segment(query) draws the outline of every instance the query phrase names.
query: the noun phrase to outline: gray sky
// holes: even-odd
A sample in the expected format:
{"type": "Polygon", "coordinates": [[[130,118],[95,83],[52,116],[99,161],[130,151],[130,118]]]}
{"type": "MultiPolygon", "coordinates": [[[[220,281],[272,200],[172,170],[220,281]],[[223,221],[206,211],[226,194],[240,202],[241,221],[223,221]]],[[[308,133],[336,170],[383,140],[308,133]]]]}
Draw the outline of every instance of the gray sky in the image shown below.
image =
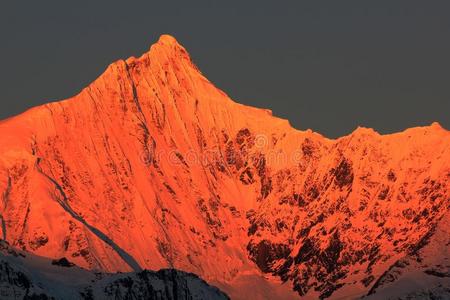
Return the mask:
{"type": "Polygon", "coordinates": [[[0,71],[0,119],[6,118],[38,104],[69,97],[77,93],[102,73],[108,64],[118,59],[141,54],[164,33],[172,34],[187,48],[196,64],[209,79],[240,103],[272,109],[275,115],[289,119],[293,126],[300,129],[310,128],[332,138],[347,134],[359,125],[370,127],[385,133],[438,121],[446,128],[450,128],[450,1],[393,0],[362,1],[151,1],[3,1],[0,5],[0,56],[2,60],[0,71]]]}

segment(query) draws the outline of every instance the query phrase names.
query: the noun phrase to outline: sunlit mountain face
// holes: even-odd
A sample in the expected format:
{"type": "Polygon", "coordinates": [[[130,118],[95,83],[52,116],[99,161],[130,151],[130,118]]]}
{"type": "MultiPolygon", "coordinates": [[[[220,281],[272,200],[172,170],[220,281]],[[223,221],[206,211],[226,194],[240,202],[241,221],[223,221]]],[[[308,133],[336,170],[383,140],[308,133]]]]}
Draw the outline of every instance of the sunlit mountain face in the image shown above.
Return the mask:
{"type": "Polygon", "coordinates": [[[369,128],[359,128],[349,135],[336,139],[329,139],[310,130],[300,131],[291,127],[288,121],[272,116],[271,111],[238,104],[207,80],[192,62],[186,50],[171,36],[163,35],[144,55],[115,62],[95,81],[73,98],[36,107],[20,115],[0,122],[0,193],[1,197],[0,298],[45,297],[59,299],[225,299],[430,299],[450,298],[450,133],[437,123],[383,136],[369,128]]]}

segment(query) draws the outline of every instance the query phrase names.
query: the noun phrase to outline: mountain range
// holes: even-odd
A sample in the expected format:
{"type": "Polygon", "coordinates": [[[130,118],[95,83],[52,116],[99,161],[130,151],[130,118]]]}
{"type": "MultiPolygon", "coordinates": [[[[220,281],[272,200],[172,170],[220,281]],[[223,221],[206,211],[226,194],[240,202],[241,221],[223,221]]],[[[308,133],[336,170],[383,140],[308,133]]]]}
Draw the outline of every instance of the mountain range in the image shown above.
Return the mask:
{"type": "Polygon", "coordinates": [[[172,36],[163,35],[145,54],[112,63],[101,76],[72,98],[39,106],[0,122],[0,218],[1,222],[0,295],[14,299],[16,290],[24,297],[43,295],[57,299],[100,299],[113,297],[105,291],[113,291],[118,299],[365,299],[450,299],[450,132],[436,123],[384,136],[369,128],[359,127],[347,136],[331,140],[311,130],[302,131],[292,128],[287,120],[275,117],[270,110],[246,106],[235,102],[202,75],[186,51],[172,36]],[[166,294],[140,294],[136,292],[162,291],[166,294]],[[56,280],[48,274],[56,274],[68,280],[56,280]],[[26,278],[25,283],[10,278],[26,278]]]}

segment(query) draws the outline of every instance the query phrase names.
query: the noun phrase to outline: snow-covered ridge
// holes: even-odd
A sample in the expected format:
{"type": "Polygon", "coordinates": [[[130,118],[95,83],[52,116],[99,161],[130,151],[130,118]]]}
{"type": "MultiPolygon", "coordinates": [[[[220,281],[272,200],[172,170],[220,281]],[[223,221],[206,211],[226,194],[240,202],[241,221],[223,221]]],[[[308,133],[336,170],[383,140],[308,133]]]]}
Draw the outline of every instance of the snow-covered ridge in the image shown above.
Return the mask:
{"type": "Polygon", "coordinates": [[[220,299],[229,300],[228,296],[215,287],[210,286],[196,275],[172,269],[166,269],[155,272],[146,270],[132,273],[109,274],[89,271],[75,266],[66,259],[51,260],[18,250],[11,247],[5,241],[0,241],[0,299],[56,299],[67,300],[88,299],[92,300],[97,299],[195,299],[199,300],[220,299]]]}

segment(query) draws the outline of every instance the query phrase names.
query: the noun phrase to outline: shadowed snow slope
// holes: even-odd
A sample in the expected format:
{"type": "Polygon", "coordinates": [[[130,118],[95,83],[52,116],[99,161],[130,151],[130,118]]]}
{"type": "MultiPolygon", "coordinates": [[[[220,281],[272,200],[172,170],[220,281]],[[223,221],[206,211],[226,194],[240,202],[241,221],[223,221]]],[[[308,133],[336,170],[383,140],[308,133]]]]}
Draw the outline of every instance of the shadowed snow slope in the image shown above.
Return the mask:
{"type": "MultiPolygon", "coordinates": [[[[399,261],[410,260],[441,239],[448,244],[448,237],[437,237],[438,227],[448,233],[450,162],[450,133],[435,122],[430,126],[413,128],[392,135],[381,135],[371,129],[360,127],[347,136],[332,141],[312,131],[301,131],[291,128],[288,121],[274,117],[270,111],[245,106],[234,102],[207,80],[192,63],[186,50],[172,37],[164,35],[143,56],[115,62],[95,81],[73,98],[37,107],[0,123],[0,182],[2,235],[13,247],[51,258],[67,257],[82,268],[107,272],[173,268],[194,273],[219,286],[236,299],[249,297],[249,291],[253,291],[255,298],[354,298],[387,290],[409,275],[393,276],[394,283],[384,284],[387,275],[399,261]]],[[[448,275],[448,252],[437,252],[434,263],[442,265],[444,277],[448,275]]],[[[404,271],[429,276],[420,264],[410,263],[404,271]]],[[[411,292],[421,286],[407,285],[411,292]]]]}
{"type": "Polygon", "coordinates": [[[167,269],[156,272],[142,271],[135,273],[124,273],[116,274],[94,273],[75,266],[65,259],[51,261],[45,258],[14,249],[1,240],[0,245],[0,293],[1,299],[62,299],[66,300],[75,299],[152,299],[195,299],[200,300],[205,299],[229,299],[226,295],[216,288],[211,286],[193,274],[167,269]]]}

